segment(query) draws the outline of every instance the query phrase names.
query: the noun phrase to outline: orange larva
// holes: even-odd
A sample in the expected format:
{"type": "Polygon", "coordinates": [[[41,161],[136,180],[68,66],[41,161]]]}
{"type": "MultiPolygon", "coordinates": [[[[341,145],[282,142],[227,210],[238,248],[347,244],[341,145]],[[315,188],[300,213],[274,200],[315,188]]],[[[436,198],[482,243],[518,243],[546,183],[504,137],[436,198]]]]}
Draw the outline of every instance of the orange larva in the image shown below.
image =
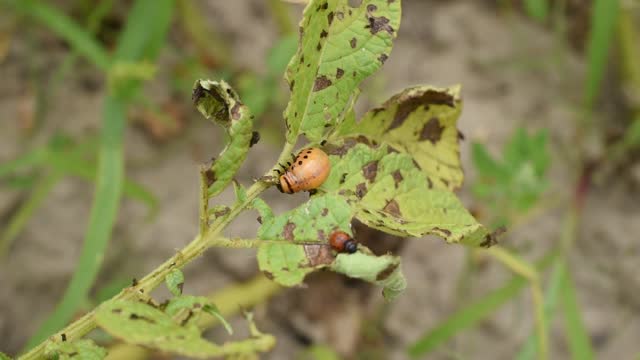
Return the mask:
{"type": "Polygon", "coordinates": [[[305,148],[299,152],[291,166],[280,176],[278,187],[282,192],[290,194],[301,191],[314,190],[322,185],[329,175],[331,166],[329,158],[325,152],[317,148],[305,148]]]}
{"type": "Polygon", "coordinates": [[[355,253],[357,250],[357,243],[351,236],[346,233],[342,231],[334,231],[330,236],[330,244],[335,251],[340,252],[355,253]]]}

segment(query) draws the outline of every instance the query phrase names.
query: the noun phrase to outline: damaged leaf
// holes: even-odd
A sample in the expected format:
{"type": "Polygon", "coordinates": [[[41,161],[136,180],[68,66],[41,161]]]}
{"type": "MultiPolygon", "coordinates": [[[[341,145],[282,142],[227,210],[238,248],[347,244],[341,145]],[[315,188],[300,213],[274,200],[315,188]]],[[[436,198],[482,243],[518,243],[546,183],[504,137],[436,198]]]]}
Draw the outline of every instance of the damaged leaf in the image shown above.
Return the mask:
{"type": "Polygon", "coordinates": [[[197,80],[194,86],[192,98],[196,107],[206,119],[211,119],[225,128],[229,137],[229,141],[227,145],[206,172],[208,186],[209,198],[219,194],[230,182],[244,161],[251,144],[252,134],[252,126],[253,117],[248,107],[243,104],[234,90],[225,81],[197,80]]]}
{"type": "Polygon", "coordinates": [[[332,137],[336,139],[346,136],[364,135],[373,141],[387,143],[393,150],[410,154],[421,169],[430,179],[434,187],[453,190],[461,187],[463,176],[460,160],[459,140],[461,136],[457,129],[456,124],[462,108],[459,86],[447,88],[437,88],[429,86],[420,86],[407,89],[393,96],[382,105],[367,112],[360,121],[356,122],[354,117],[348,117],[332,137]]]}
{"type": "Polygon", "coordinates": [[[360,6],[351,7],[348,0],[317,0],[308,2],[300,26],[300,40],[298,50],[289,63],[285,77],[291,89],[291,98],[284,114],[288,130],[287,141],[294,144],[299,134],[303,134],[311,141],[318,141],[328,128],[335,126],[339,121],[346,105],[361,81],[378,70],[388,57],[399,27],[401,11],[400,6],[401,1],[375,0],[364,1],[360,6]]]}
{"type": "Polygon", "coordinates": [[[229,334],[233,334],[233,331],[230,325],[224,318],[219,311],[216,305],[207,297],[199,296],[184,295],[182,296],[178,296],[170,300],[165,309],[165,313],[183,325],[189,323],[196,323],[197,319],[204,313],[207,313],[217,318],[225,328],[229,334]]]}
{"type": "Polygon", "coordinates": [[[355,210],[358,219],[369,226],[394,235],[420,237],[427,234],[438,236],[452,243],[462,243],[473,246],[491,246],[495,241],[494,235],[476,221],[452,192],[447,189],[433,186],[431,181],[415,163],[409,154],[395,151],[388,145],[375,145],[373,141],[361,136],[357,138],[348,138],[337,144],[326,145],[332,165],[332,173],[319,190],[343,196],[355,210]]]}
{"type": "MultiPolygon", "coordinates": [[[[93,340],[87,339],[81,339],[76,341],[48,342],[45,351],[45,356],[49,359],[66,360],[70,359],[85,360],[103,360],[107,355],[107,351],[106,349],[95,344],[93,340]]],[[[0,356],[0,360],[4,357],[0,356]]]]}
{"type": "Polygon", "coordinates": [[[364,280],[375,284],[383,288],[383,295],[387,301],[392,301],[406,289],[406,280],[400,268],[400,257],[389,255],[377,256],[364,252],[358,252],[350,255],[339,254],[331,267],[333,271],[345,274],[350,277],[364,280]]]}
{"type": "Polygon", "coordinates": [[[275,217],[268,217],[267,213],[258,232],[258,239],[282,241],[281,243],[266,243],[260,246],[257,254],[260,270],[277,282],[286,286],[293,286],[301,283],[306,275],[311,272],[329,265],[334,259],[333,251],[329,245],[328,240],[331,233],[338,230],[351,234],[351,228],[352,210],[344,199],[336,195],[315,196],[306,203],[292,210],[275,217]]]}
{"type": "Polygon", "coordinates": [[[177,269],[173,269],[166,277],[165,280],[167,287],[171,293],[175,296],[179,296],[183,293],[184,280],[184,276],[181,270],[177,269]]]}

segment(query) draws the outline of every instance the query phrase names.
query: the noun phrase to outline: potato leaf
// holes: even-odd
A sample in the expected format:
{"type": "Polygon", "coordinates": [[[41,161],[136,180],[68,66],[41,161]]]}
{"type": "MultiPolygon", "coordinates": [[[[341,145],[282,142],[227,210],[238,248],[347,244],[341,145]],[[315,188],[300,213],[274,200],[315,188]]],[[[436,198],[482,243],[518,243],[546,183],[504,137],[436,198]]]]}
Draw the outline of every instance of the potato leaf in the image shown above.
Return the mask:
{"type": "Polygon", "coordinates": [[[173,269],[166,277],[165,280],[167,287],[171,293],[175,296],[179,296],[183,293],[184,280],[184,276],[181,270],[177,269],[173,269]]]}
{"type": "Polygon", "coordinates": [[[336,258],[335,262],[330,266],[332,270],[346,275],[350,277],[364,280],[375,284],[383,288],[383,296],[389,301],[393,300],[405,290],[406,286],[406,280],[400,268],[400,258],[395,256],[390,255],[376,256],[364,251],[351,254],[339,254],[336,258]]]}
{"type": "Polygon", "coordinates": [[[217,82],[209,80],[196,80],[193,91],[193,100],[196,107],[206,119],[211,119],[225,128],[229,136],[229,143],[206,172],[209,188],[209,198],[219,194],[228,184],[237,172],[244,161],[251,145],[253,117],[248,107],[243,104],[234,90],[224,81],[217,82]]]}
{"type": "Polygon", "coordinates": [[[460,161],[459,140],[461,136],[457,129],[456,124],[462,108],[459,85],[448,88],[437,88],[429,86],[418,86],[406,89],[390,98],[381,106],[368,111],[358,123],[353,116],[347,118],[338,128],[331,138],[336,139],[347,136],[364,135],[369,139],[380,143],[384,142],[397,151],[409,154],[426,174],[435,188],[456,189],[462,185],[463,175],[460,161]]]}
{"type": "Polygon", "coordinates": [[[107,350],[95,344],[92,340],[86,339],[82,339],[75,341],[53,342],[49,342],[45,350],[45,356],[50,359],[65,360],[71,359],[78,360],[101,360],[105,358],[107,354],[107,350]]]}
{"type": "Polygon", "coordinates": [[[495,236],[473,218],[454,194],[449,189],[436,187],[408,153],[398,152],[388,144],[378,144],[374,141],[362,136],[356,138],[347,138],[336,144],[327,144],[326,148],[332,164],[332,172],[320,190],[333,194],[343,196],[355,211],[356,218],[369,226],[394,235],[419,237],[428,234],[439,236],[451,243],[461,243],[473,246],[491,246],[495,241],[495,236]]]}
{"type": "Polygon", "coordinates": [[[322,137],[326,130],[339,122],[346,105],[361,81],[378,70],[388,57],[400,24],[401,1],[375,0],[363,1],[360,6],[351,7],[348,0],[316,0],[309,2],[304,12],[300,27],[300,42],[297,52],[289,63],[285,77],[291,89],[291,98],[284,114],[288,130],[286,139],[290,143],[295,143],[298,135],[303,134],[311,141],[317,141],[322,137]]]}

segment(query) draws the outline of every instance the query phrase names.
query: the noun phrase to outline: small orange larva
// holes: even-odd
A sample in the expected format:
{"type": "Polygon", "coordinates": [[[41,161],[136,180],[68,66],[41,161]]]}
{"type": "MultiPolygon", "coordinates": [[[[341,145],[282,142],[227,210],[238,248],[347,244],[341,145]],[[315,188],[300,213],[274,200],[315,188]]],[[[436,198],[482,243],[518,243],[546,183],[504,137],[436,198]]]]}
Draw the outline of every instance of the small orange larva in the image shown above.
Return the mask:
{"type": "Polygon", "coordinates": [[[357,250],[357,243],[351,236],[346,233],[342,231],[334,231],[330,236],[330,244],[335,251],[340,252],[355,253],[357,250]]]}
{"type": "Polygon", "coordinates": [[[308,190],[314,190],[322,185],[329,175],[331,166],[329,158],[325,152],[317,148],[305,148],[298,153],[293,163],[279,178],[278,189],[283,192],[291,194],[296,192],[308,190]]]}

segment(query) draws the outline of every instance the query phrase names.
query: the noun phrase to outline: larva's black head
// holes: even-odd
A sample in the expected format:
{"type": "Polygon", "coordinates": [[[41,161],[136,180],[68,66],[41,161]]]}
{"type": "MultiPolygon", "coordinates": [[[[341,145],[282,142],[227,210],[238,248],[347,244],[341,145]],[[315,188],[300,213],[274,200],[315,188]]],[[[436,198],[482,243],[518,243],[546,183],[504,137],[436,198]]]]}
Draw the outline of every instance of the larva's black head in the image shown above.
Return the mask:
{"type": "Polygon", "coordinates": [[[348,253],[355,253],[357,250],[358,246],[356,241],[352,240],[348,240],[344,245],[344,251],[348,253]]]}

